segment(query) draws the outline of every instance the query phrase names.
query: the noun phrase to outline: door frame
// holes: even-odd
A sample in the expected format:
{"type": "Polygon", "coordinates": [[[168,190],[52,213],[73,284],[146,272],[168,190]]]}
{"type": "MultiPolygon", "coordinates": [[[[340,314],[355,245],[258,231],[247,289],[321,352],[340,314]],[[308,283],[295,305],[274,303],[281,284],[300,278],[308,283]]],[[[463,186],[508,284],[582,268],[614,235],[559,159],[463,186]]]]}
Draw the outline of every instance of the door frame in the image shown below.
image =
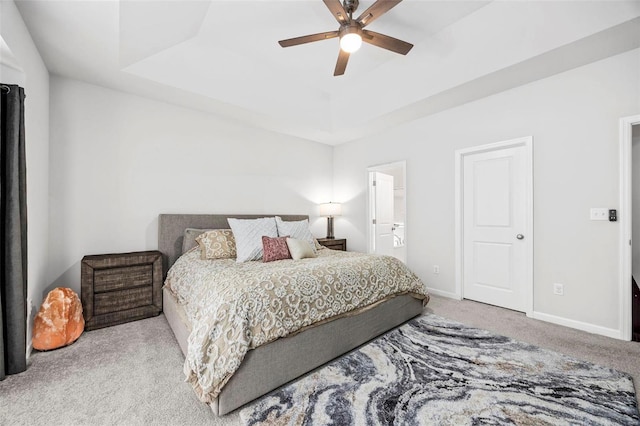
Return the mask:
{"type": "Polygon", "coordinates": [[[621,223],[619,238],[620,247],[619,262],[619,330],[621,339],[630,341],[632,336],[632,299],[631,295],[632,259],[632,247],[630,243],[632,235],[632,127],[640,124],[640,114],[621,118],[619,124],[620,195],[620,206],[619,219],[621,223]]]}
{"type": "Polygon", "coordinates": [[[403,172],[402,173],[403,175],[405,195],[403,200],[405,215],[405,220],[404,224],[405,228],[405,263],[408,263],[407,236],[407,215],[406,213],[407,195],[406,162],[405,160],[371,166],[367,168],[367,239],[367,253],[373,253],[373,241],[374,235],[372,222],[373,218],[372,210],[373,208],[373,199],[372,194],[373,190],[372,181],[372,172],[379,172],[384,173],[386,170],[398,168],[402,168],[403,172]]]}
{"type": "Polygon", "coordinates": [[[524,231],[526,236],[525,240],[526,272],[527,279],[525,283],[526,306],[525,313],[530,318],[533,314],[534,303],[533,290],[533,249],[534,245],[533,218],[533,136],[527,136],[514,139],[456,150],[455,155],[455,276],[455,295],[460,300],[464,299],[463,288],[463,233],[463,184],[464,160],[466,156],[481,153],[517,147],[525,147],[526,189],[526,225],[524,231]]]}

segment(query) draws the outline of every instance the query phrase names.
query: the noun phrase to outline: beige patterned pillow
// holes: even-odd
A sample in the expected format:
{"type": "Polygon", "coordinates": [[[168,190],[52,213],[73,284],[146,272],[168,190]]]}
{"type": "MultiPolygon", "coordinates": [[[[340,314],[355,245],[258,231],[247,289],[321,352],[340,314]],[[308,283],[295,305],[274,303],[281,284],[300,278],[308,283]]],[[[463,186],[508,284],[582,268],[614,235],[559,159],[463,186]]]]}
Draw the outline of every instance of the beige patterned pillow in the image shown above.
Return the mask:
{"type": "Polygon", "coordinates": [[[219,229],[208,231],[198,236],[196,239],[201,251],[201,259],[222,259],[237,258],[236,245],[234,235],[230,229],[219,229]]]}

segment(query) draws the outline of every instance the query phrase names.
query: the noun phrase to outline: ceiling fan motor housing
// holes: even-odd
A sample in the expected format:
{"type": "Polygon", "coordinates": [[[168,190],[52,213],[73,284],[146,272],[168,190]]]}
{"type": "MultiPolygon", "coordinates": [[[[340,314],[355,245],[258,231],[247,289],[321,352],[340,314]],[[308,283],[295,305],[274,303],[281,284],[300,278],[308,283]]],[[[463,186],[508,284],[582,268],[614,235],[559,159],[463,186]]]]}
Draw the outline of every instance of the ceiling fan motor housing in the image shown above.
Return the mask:
{"type": "Polygon", "coordinates": [[[359,35],[362,36],[362,25],[356,21],[350,21],[349,23],[345,24],[342,25],[339,30],[339,36],[341,39],[344,35],[354,33],[359,35]]]}

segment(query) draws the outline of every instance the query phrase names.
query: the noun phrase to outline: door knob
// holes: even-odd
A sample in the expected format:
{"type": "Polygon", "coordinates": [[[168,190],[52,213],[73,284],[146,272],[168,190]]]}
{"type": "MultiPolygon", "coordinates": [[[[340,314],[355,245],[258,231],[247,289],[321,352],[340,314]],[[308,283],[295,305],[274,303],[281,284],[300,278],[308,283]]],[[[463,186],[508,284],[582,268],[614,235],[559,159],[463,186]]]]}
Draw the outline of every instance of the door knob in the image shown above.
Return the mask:
{"type": "Polygon", "coordinates": [[[520,240],[524,239],[524,235],[522,234],[518,234],[517,233],[516,238],[520,240]]]}

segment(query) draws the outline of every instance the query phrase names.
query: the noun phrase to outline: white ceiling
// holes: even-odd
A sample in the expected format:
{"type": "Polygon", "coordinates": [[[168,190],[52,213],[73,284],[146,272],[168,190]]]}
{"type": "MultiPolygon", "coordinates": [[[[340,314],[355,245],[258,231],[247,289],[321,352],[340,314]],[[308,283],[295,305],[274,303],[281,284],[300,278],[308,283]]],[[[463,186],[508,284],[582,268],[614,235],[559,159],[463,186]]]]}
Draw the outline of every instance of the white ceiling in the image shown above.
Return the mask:
{"type": "MultiPolygon", "coordinates": [[[[321,0],[257,1],[124,1],[55,1],[21,0],[15,1],[50,72],[111,88],[218,114],[241,123],[328,144],[339,144],[385,129],[640,46],[640,1],[453,1],[405,0],[368,27],[416,45],[406,57],[367,44],[351,56],[344,76],[332,77],[338,50],[338,38],[284,49],[277,44],[278,40],[337,29],[338,25],[321,0]]],[[[362,0],[356,15],[374,2],[362,0]]]]}

